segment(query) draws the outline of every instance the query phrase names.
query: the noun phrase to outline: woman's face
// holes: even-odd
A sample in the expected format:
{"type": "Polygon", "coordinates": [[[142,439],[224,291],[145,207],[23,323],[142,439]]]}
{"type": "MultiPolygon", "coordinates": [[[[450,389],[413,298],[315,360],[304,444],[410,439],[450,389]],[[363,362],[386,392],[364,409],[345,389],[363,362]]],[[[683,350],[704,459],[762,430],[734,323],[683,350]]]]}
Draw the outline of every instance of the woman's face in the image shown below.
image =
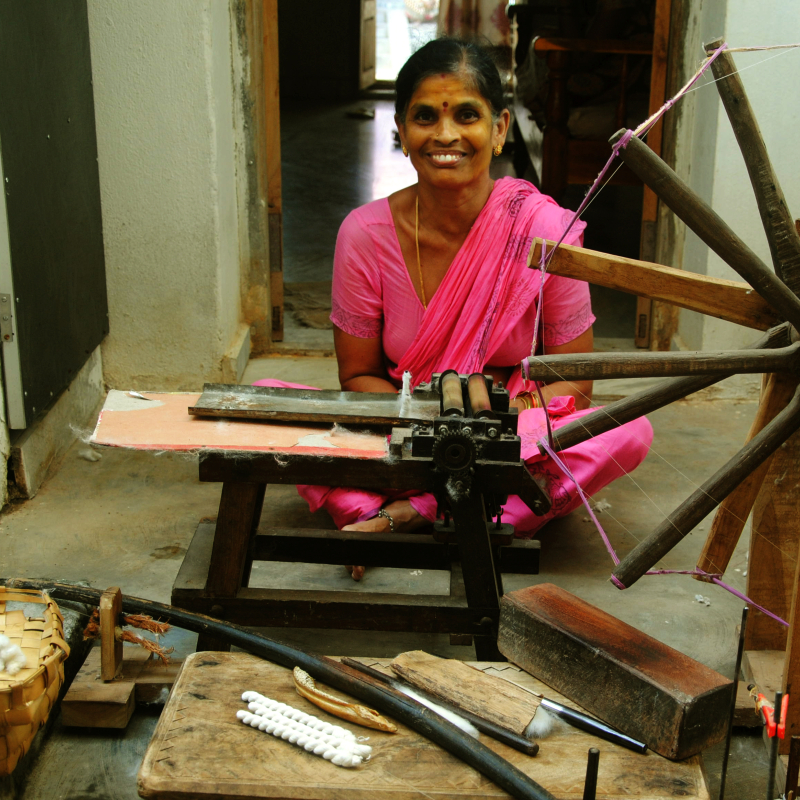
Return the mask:
{"type": "Polygon", "coordinates": [[[420,180],[441,188],[461,188],[488,176],[493,147],[504,143],[509,121],[509,112],[504,110],[497,121],[493,121],[489,104],[475,88],[468,84],[457,74],[441,74],[424,79],[409,102],[405,123],[396,120],[401,139],[417,172],[420,180]]]}

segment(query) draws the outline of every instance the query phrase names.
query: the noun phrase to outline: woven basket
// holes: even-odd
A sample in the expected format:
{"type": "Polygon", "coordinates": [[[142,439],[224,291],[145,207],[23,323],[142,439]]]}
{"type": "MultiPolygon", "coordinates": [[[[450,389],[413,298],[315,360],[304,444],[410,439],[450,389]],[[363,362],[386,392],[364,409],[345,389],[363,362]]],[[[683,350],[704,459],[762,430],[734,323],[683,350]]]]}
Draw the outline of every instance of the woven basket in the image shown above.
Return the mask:
{"type": "Polygon", "coordinates": [[[21,647],[28,660],[26,666],[12,677],[0,670],[0,776],[9,775],[14,769],[18,760],[28,749],[37,731],[46,721],[51,709],[57,700],[64,677],[63,663],[69,653],[69,647],[63,637],[63,619],[55,602],[45,593],[34,590],[10,589],[0,586],[0,632],[8,636],[12,643],[21,647]],[[27,619],[22,610],[5,610],[8,602],[37,603],[43,606],[42,617],[27,619]]]}

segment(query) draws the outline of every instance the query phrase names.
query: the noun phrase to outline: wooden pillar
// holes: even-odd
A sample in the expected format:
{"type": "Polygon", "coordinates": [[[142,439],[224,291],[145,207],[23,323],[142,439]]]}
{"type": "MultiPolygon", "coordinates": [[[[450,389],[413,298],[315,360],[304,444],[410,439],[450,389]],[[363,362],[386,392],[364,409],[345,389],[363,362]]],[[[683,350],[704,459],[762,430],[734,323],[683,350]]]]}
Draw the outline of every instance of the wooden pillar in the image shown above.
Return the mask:
{"type": "Polygon", "coordinates": [[[283,267],[282,222],[281,156],[280,137],[279,72],[278,27],[278,0],[263,0],[263,60],[267,173],[268,235],[269,243],[271,314],[272,341],[282,341],[284,337],[283,310],[283,267]]]}
{"type": "MultiPolygon", "coordinates": [[[[747,595],[755,601],[787,621],[791,612],[794,593],[794,578],[800,540],[800,528],[797,521],[798,502],[800,498],[800,434],[794,434],[773,456],[753,510],[750,552],[747,580],[747,595]]],[[[748,622],[745,650],[784,650],[787,645],[787,628],[752,608],[748,622]]]]}

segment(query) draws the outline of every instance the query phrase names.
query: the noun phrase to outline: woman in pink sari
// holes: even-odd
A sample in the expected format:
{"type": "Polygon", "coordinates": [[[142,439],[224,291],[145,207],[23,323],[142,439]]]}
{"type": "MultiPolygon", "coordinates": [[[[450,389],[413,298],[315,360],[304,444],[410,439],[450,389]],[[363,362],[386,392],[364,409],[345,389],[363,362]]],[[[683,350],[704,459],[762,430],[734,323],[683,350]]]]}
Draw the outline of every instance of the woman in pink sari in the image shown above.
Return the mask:
{"type": "MultiPolygon", "coordinates": [[[[545,477],[554,506],[546,516],[537,517],[515,496],[504,507],[503,521],[514,525],[518,536],[530,537],[551,518],[569,513],[581,503],[574,484],[550,459],[541,455],[536,444],[545,434],[545,413],[557,428],[590,411],[592,382],[554,380],[541,387],[547,410],[540,408],[538,394],[525,385],[519,366],[534,339],[541,273],[526,266],[532,238],[560,239],[572,215],[527,182],[508,178],[493,182],[488,171],[493,156],[501,153],[509,123],[499,76],[490,56],[479,46],[453,39],[439,39],[418,50],[406,63],[397,78],[396,121],[404,151],[418,172],[418,183],[351,212],[340,227],[335,256],[331,315],[342,390],[372,392],[398,391],[404,370],[411,371],[413,386],[429,380],[433,373],[455,368],[460,374],[482,371],[505,383],[520,413],[519,426],[523,457],[530,471],[545,477]]],[[[325,507],[342,530],[409,531],[434,522],[437,502],[430,494],[382,494],[354,489],[307,486],[298,488],[313,510],[325,507]]],[[[644,418],[573,447],[562,456],[586,494],[591,495],[640,464],[648,451],[653,431],[644,418]]],[[[543,290],[541,349],[550,354],[592,352],[592,315],[587,283],[546,275],[543,290]]],[[[584,224],[579,221],[564,242],[580,245],[584,224]]],[[[358,581],[364,568],[351,566],[351,574],[358,581]]]]}

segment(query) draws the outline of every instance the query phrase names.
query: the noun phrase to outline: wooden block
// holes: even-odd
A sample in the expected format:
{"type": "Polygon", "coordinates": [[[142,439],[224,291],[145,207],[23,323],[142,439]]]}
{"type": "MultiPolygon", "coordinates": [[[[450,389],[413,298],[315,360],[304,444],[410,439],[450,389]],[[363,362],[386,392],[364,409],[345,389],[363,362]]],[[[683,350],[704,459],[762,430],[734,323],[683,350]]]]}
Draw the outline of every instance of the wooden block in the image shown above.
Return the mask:
{"type": "Polygon", "coordinates": [[[725,677],[552,584],[543,584],[506,594],[502,599],[498,646],[503,655],[604,721],[628,735],[645,742],[655,752],[672,759],[682,759],[700,752],[725,737],[733,683],[725,677]]]}
{"type": "Polygon", "coordinates": [[[524,734],[540,703],[540,699],[503,678],[487,675],[479,669],[471,667],[462,661],[440,658],[422,651],[412,651],[398,655],[391,663],[392,670],[410,684],[421,689],[433,697],[467,710],[480,717],[496,724],[519,735],[524,734]]]}
{"type": "Polygon", "coordinates": [[[101,645],[92,649],[62,702],[62,718],[65,725],[80,727],[107,728],[125,728],[134,712],[136,702],[153,703],[165,703],[183,662],[172,662],[167,665],[152,657],[151,653],[136,645],[125,645],[119,674],[113,681],[104,681],[101,676],[101,645]]]}
{"type": "Polygon", "coordinates": [[[114,680],[122,667],[123,643],[116,638],[116,630],[120,623],[120,617],[122,606],[122,595],[119,587],[109,587],[101,596],[99,606],[100,643],[101,655],[101,678],[106,681],[114,680]]]}
{"type": "Polygon", "coordinates": [[[134,682],[127,680],[103,681],[100,676],[101,658],[101,647],[93,647],[83,666],[76,676],[61,704],[62,723],[67,726],[122,729],[126,727],[135,709],[134,682]]]}

